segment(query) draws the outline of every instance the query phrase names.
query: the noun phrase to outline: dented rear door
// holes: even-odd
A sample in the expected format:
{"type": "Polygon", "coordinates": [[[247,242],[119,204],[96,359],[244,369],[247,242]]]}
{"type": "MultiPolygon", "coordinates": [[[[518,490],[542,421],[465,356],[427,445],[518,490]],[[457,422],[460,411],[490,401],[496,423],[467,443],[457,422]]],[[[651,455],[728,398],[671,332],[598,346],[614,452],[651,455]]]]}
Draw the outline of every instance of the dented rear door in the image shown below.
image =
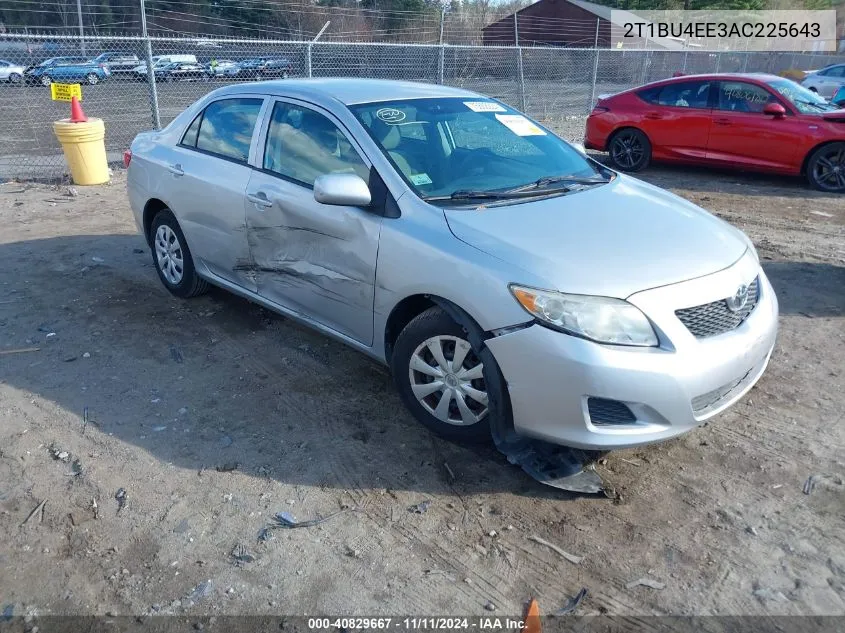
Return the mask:
{"type": "Polygon", "coordinates": [[[260,295],[363,344],[371,346],[373,339],[373,306],[375,273],[382,217],[362,208],[325,205],[313,200],[313,180],[319,175],[336,171],[351,171],[365,175],[370,166],[349,134],[329,113],[313,105],[278,99],[262,127],[263,140],[248,186],[245,201],[250,260],[237,264],[240,270],[252,276],[260,295]]]}

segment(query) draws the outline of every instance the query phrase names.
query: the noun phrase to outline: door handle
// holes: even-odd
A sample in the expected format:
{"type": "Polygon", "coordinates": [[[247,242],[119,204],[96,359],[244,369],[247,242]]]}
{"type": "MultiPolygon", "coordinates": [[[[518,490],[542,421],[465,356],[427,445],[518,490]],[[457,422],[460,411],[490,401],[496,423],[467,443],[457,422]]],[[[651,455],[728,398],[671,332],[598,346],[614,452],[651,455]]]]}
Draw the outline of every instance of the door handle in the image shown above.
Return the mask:
{"type": "Polygon", "coordinates": [[[731,121],[729,119],[725,118],[716,118],[718,119],[714,119],[714,124],[722,126],[727,126],[731,125],[731,121]]]}
{"type": "Polygon", "coordinates": [[[177,176],[184,176],[184,171],[181,164],[176,163],[178,164],[168,165],[168,170],[172,173],[177,176]]]}
{"type": "Polygon", "coordinates": [[[267,197],[266,193],[260,191],[253,194],[247,194],[248,200],[257,206],[261,208],[267,208],[273,205],[273,203],[267,197]]]}

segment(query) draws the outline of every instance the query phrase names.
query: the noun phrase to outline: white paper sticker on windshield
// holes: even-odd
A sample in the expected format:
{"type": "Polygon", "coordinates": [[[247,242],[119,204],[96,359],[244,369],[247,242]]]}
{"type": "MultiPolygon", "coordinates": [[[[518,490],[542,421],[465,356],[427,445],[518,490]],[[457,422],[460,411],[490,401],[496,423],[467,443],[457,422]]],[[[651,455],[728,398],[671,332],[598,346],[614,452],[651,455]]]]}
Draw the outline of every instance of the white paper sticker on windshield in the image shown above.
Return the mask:
{"type": "Polygon", "coordinates": [[[522,115],[496,114],[496,118],[518,136],[525,136],[546,135],[546,132],[530,121],[522,115]]]}
{"type": "Polygon", "coordinates": [[[507,110],[499,104],[494,102],[464,102],[464,104],[471,110],[475,112],[506,112],[507,110]]]}
{"type": "Polygon", "coordinates": [[[418,186],[432,184],[432,180],[427,173],[420,173],[422,174],[411,175],[410,179],[413,184],[418,186]]]}

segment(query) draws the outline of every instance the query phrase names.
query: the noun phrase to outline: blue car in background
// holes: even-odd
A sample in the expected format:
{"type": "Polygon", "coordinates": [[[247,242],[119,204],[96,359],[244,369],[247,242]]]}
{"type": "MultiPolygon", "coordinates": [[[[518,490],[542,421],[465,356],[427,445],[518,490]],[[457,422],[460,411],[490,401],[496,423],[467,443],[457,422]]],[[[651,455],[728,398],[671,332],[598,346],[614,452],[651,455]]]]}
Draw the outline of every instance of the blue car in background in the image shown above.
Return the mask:
{"type": "Polygon", "coordinates": [[[831,103],[841,108],[845,109],[845,85],[840,87],[831,99],[831,103]]]}
{"type": "Polygon", "coordinates": [[[55,82],[59,83],[84,82],[90,85],[95,85],[106,79],[111,75],[107,66],[89,61],[84,58],[72,57],[55,57],[46,60],[37,65],[26,70],[25,75],[26,83],[32,85],[39,84],[43,86],[48,86],[55,82]]]}

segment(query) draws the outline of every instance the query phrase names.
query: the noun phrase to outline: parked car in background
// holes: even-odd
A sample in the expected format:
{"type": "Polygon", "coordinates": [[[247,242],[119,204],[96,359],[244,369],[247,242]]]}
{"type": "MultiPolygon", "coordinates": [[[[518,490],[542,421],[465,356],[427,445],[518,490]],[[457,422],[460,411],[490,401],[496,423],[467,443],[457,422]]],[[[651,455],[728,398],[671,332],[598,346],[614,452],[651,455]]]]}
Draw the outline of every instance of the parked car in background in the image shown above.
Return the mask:
{"type": "Polygon", "coordinates": [[[261,57],[257,58],[252,58],[241,61],[239,64],[240,71],[239,76],[250,79],[254,79],[257,75],[258,71],[268,60],[268,58],[261,57]]]}
{"type": "Polygon", "coordinates": [[[22,82],[26,68],[24,66],[0,59],[0,82],[6,82],[16,84],[22,82]]]}
{"type": "MultiPolygon", "coordinates": [[[[153,66],[156,71],[172,63],[180,62],[183,63],[197,63],[197,59],[195,55],[191,54],[175,54],[171,55],[152,56],[153,66]]],[[[137,79],[142,80],[146,80],[147,74],[147,65],[145,60],[143,62],[131,70],[132,75],[137,79]]]]}
{"type": "Polygon", "coordinates": [[[37,66],[26,71],[25,76],[26,83],[47,86],[55,82],[61,83],[74,82],[84,82],[90,85],[95,85],[108,78],[110,74],[108,67],[104,64],[95,64],[87,60],[77,61],[81,58],[73,58],[63,57],[46,60],[37,66]]]}
{"type": "Polygon", "coordinates": [[[223,59],[224,60],[213,60],[206,64],[205,67],[208,74],[213,77],[223,78],[227,77],[229,78],[238,76],[241,70],[239,64],[235,61],[223,59]]]}
{"type": "Polygon", "coordinates": [[[808,75],[801,83],[806,88],[824,97],[828,98],[832,97],[841,86],[845,85],[845,64],[835,64],[808,75]]]}
{"type": "Polygon", "coordinates": [[[256,80],[277,79],[285,79],[289,78],[293,70],[293,64],[287,59],[282,58],[280,59],[272,59],[268,60],[262,65],[257,68],[255,75],[256,80]]]}
{"type": "Polygon", "coordinates": [[[805,176],[813,187],[825,191],[845,193],[845,113],[815,93],[786,78],[762,74],[714,74],[682,77],[653,83],[599,99],[587,120],[585,144],[587,148],[609,152],[611,164],[622,170],[637,171],[646,167],[652,159],[805,176]]]}
{"type": "Polygon", "coordinates": [[[845,86],[841,86],[831,99],[831,103],[839,108],[845,108],[845,86]]]}
{"type": "Polygon", "coordinates": [[[154,69],[156,79],[166,82],[181,81],[208,81],[209,77],[208,73],[205,67],[197,63],[181,63],[177,62],[168,64],[162,67],[154,69]]]}
{"type": "Polygon", "coordinates": [[[133,72],[133,69],[139,65],[140,61],[137,55],[117,52],[108,52],[103,53],[91,60],[91,63],[99,65],[100,64],[107,66],[111,74],[129,74],[133,72]]]}
{"type": "Polygon", "coordinates": [[[609,169],[506,104],[458,87],[354,78],[227,85],[204,96],[161,130],[138,134],[124,158],[130,204],[163,286],[183,299],[218,285],[332,336],[390,366],[401,398],[415,417],[432,430],[453,439],[489,439],[492,432],[503,452],[529,438],[590,450],[608,450],[665,440],[689,431],[738,401],[766,369],[776,339],[778,303],[750,239],[736,228],[672,193],[609,169]]]}

